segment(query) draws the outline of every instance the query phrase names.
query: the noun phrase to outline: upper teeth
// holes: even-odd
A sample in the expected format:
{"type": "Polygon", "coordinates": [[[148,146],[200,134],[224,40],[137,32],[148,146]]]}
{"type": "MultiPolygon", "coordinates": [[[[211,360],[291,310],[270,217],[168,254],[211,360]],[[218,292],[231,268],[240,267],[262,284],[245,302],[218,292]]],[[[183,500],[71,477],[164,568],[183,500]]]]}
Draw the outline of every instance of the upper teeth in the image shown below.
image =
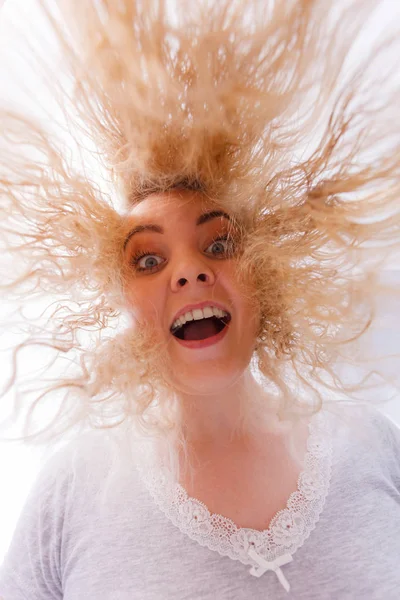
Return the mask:
{"type": "Polygon", "coordinates": [[[213,316],[220,318],[228,316],[228,313],[218,308],[212,306],[208,306],[201,309],[196,309],[186,312],[173,322],[171,329],[173,330],[178,328],[185,324],[187,321],[204,319],[205,318],[209,318],[213,316]]]}

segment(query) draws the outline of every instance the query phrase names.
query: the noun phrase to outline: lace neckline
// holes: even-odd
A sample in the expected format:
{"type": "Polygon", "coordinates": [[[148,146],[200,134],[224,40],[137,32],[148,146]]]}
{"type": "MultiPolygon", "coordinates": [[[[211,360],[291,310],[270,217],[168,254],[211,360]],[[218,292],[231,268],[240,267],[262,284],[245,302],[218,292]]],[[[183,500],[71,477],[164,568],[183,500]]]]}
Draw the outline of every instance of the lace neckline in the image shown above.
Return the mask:
{"type": "Polygon", "coordinates": [[[292,554],[301,547],[314,529],[323,509],[330,485],[332,466],[332,451],[331,426],[328,420],[328,415],[321,410],[310,419],[307,447],[304,459],[304,468],[298,478],[297,490],[291,493],[285,509],[278,511],[272,519],[268,528],[262,531],[236,526],[232,520],[219,514],[211,513],[203,502],[189,496],[183,487],[172,479],[170,472],[164,467],[156,467],[148,463],[139,465],[138,469],[142,480],[157,506],[180,531],[201,545],[246,565],[251,565],[250,573],[258,577],[268,570],[274,570],[286,590],[291,589],[279,568],[292,560],[292,554]]]}

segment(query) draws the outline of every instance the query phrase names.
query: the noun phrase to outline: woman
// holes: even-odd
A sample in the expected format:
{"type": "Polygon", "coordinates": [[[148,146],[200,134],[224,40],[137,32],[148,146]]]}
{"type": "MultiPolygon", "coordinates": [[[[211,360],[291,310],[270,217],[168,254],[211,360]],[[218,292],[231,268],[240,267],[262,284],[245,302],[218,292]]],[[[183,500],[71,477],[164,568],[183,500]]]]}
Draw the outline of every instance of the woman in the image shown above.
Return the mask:
{"type": "Polygon", "coordinates": [[[25,420],[24,441],[55,439],[80,424],[69,444],[47,461],[25,505],[0,574],[0,596],[7,600],[61,598],[286,598],[397,598],[400,584],[396,558],[400,550],[400,430],[366,402],[348,402],[364,385],[347,385],[339,376],[340,359],[355,365],[354,344],[370,326],[380,286],[378,273],[389,246],[399,242],[397,198],[400,186],[397,106],[395,96],[383,95],[386,78],[381,75],[379,102],[371,78],[371,58],[384,55],[384,44],[341,85],[339,76],[353,40],[370,13],[360,2],[339,4],[329,13],[324,2],[253,2],[245,13],[239,3],[192,4],[173,11],[163,2],[69,2],[45,10],[67,58],[74,87],[71,96],[59,96],[77,140],[83,131],[112,174],[110,196],[64,155],[62,143],[41,127],[8,110],[2,113],[4,145],[12,144],[2,167],[2,198],[9,220],[2,229],[11,249],[23,256],[26,270],[7,286],[14,293],[33,281],[33,288],[68,296],[53,311],[45,329],[33,329],[25,344],[45,344],[72,357],[82,370],[44,387],[25,420]],[[59,390],[66,390],[56,418],[39,434],[34,434],[31,417],[36,406],[48,397],[55,405],[59,390]],[[321,136],[307,157],[310,132],[321,136]],[[27,146],[39,153],[38,160],[24,155],[27,146]]]}

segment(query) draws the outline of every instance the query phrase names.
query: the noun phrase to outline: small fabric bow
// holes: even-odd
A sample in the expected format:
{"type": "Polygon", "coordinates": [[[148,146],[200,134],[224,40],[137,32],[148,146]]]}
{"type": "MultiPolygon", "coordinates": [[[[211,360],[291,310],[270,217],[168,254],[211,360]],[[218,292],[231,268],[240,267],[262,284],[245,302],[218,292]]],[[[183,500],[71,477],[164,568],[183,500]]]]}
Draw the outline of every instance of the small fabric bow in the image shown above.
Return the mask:
{"type": "Polygon", "coordinates": [[[248,552],[249,556],[256,561],[258,567],[252,567],[249,572],[254,576],[259,577],[263,575],[267,571],[271,570],[275,572],[280,582],[287,592],[291,591],[290,590],[290,585],[284,576],[280,568],[282,566],[292,561],[293,557],[289,554],[285,554],[277,558],[271,562],[267,561],[261,556],[252,548],[248,552]]]}

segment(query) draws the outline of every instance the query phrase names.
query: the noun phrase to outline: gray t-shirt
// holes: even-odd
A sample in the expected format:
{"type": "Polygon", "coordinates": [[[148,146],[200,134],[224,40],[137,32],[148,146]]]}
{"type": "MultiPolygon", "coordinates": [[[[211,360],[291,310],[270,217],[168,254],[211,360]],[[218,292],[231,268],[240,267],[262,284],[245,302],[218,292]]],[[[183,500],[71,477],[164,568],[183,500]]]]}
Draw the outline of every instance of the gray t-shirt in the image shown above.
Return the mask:
{"type": "Polygon", "coordinates": [[[6,600],[156,600],[161,599],[188,600],[198,599],[239,600],[272,598],[276,600],[289,598],[309,600],[398,600],[400,596],[400,428],[376,409],[364,409],[357,418],[357,429],[365,434],[353,436],[350,428],[338,426],[333,439],[332,468],[329,488],[321,514],[309,536],[293,555],[293,560],[280,568],[291,588],[288,593],[273,570],[268,570],[258,578],[249,573],[249,566],[203,546],[180,530],[158,506],[135,468],[113,485],[106,511],[98,509],[96,497],[102,485],[106,463],[99,432],[93,433],[90,454],[85,455],[85,443],[73,455],[79,457],[79,465],[72,468],[68,447],[50,460],[34,485],[19,519],[10,547],[0,571],[0,598],[6,600]]]}

